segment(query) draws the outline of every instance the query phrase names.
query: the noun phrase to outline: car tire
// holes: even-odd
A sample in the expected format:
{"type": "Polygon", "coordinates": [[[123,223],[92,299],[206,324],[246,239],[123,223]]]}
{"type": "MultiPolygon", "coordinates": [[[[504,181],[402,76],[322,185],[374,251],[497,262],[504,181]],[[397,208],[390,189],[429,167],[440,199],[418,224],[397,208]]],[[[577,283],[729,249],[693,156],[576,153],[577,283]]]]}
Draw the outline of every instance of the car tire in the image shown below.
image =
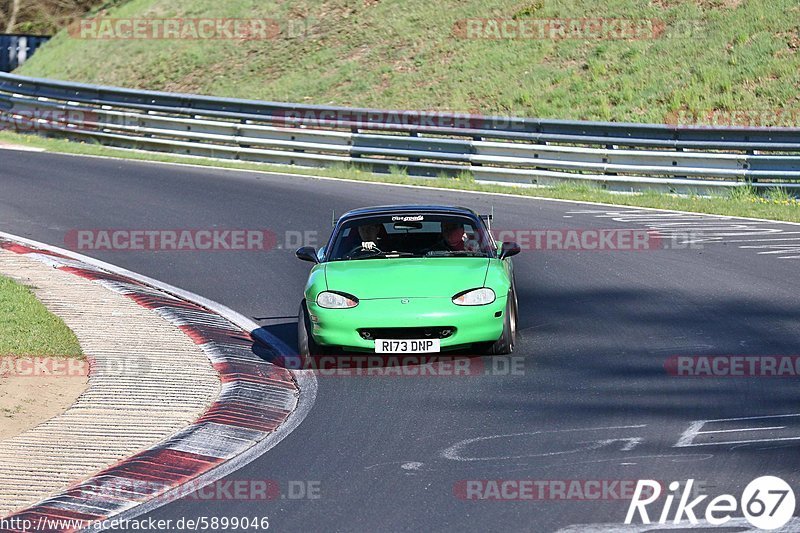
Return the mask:
{"type": "Polygon", "coordinates": [[[518,329],[518,302],[516,290],[512,284],[512,289],[509,298],[513,301],[512,316],[511,338],[512,350],[515,346],[516,348],[518,329]]]}
{"type": "Polygon", "coordinates": [[[303,357],[308,357],[312,356],[323,355],[324,351],[322,347],[316,343],[311,332],[312,330],[310,318],[305,299],[301,303],[298,315],[298,354],[303,357]]]}
{"type": "Polygon", "coordinates": [[[516,321],[517,317],[514,302],[514,293],[510,292],[508,297],[504,315],[504,321],[503,332],[501,336],[496,342],[492,344],[488,351],[490,355],[507,355],[513,353],[516,341],[516,321]]]}

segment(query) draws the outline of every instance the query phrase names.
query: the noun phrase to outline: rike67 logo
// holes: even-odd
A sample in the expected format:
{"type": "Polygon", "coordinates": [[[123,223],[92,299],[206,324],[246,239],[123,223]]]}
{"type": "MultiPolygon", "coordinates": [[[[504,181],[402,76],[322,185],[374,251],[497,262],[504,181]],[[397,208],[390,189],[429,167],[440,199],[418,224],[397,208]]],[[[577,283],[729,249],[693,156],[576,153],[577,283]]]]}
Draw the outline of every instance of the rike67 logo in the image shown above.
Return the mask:
{"type": "MultiPolygon", "coordinates": [[[[700,513],[701,505],[709,496],[701,495],[690,501],[694,480],[690,478],[684,486],[682,493],[678,495],[681,485],[677,480],[670,483],[660,514],[652,516],[653,521],[658,516],[658,524],[664,525],[670,521],[676,525],[687,521],[693,525],[699,524],[698,516],[703,516],[709,526],[722,526],[730,522],[735,515],[743,514],[745,519],[754,527],[763,530],[773,530],[781,528],[791,520],[795,511],[796,501],[794,492],[788,483],[781,479],[773,476],[762,476],[749,483],[738,500],[733,495],[727,494],[720,495],[707,502],[704,513],[700,513]],[[673,505],[677,498],[678,502],[673,512],[673,505]]],[[[642,524],[652,524],[648,506],[660,500],[663,491],[660,483],[652,480],[639,480],[624,523],[631,524],[638,513],[642,524]]],[[[649,510],[657,512],[657,508],[649,510]]]]}

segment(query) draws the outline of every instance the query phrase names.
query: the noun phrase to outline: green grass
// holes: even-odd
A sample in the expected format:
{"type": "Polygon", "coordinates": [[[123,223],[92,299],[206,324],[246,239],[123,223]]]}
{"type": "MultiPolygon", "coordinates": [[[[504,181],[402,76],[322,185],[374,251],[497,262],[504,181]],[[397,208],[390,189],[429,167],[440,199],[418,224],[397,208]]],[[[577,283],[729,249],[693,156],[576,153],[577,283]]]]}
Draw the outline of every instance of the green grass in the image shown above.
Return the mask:
{"type": "Polygon", "coordinates": [[[62,31],[18,71],[22,74],[122,86],[282,101],[392,108],[505,114],[551,118],[649,122],[661,123],[679,111],[706,117],[710,112],[791,110],[800,107],[800,6],[796,0],[509,0],[294,0],[290,2],[251,0],[113,0],[91,16],[150,18],[272,18],[287,26],[289,20],[306,20],[305,35],[262,41],[179,40],[79,40],[62,31]],[[666,26],[660,38],[639,40],[480,40],[459,38],[453,25],[466,18],[516,18],[556,18],[597,17],[662,20],[666,26]]]}
{"type": "Polygon", "coordinates": [[[0,357],[15,356],[44,356],[77,358],[82,356],[81,348],[75,335],[62,320],[49,312],[36,298],[28,288],[15,282],[8,278],[0,276],[0,357]]]}
{"type": "Polygon", "coordinates": [[[455,178],[442,177],[431,179],[411,177],[400,167],[393,167],[389,174],[376,174],[348,165],[335,165],[329,168],[319,169],[211,159],[117,149],[93,144],[80,143],[0,131],[0,140],[26,146],[42,148],[48,151],[83,155],[104,156],[144,161],[190,164],[209,167],[239,169],[260,172],[279,172],[285,174],[310,174],[327,177],[371,182],[390,183],[440,188],[510,194],[531,197],[561,199],[694,212],[794,222],[800,222],[800,202],[792,198],[782,189],[770,189],[765,196],[759,196],[755,189],[746,187],[735,189],[720,196],[680,196],[654,192],[635,194],[612,193],[586,184],[568,184],[556,187],[519,187],[476,183],[471,173],[465,171],[455,178]]]}

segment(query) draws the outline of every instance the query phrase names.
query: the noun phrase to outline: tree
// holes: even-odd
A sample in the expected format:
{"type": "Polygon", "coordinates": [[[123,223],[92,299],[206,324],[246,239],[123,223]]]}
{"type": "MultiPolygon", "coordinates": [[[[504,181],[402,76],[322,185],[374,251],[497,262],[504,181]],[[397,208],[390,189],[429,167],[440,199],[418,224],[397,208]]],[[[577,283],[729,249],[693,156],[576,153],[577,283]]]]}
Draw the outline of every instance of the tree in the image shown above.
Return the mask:
{"type": "Polygon", "coordinates": [[[86,14],[91,9],[105,2],[101,0],[0,0],[0,30],[6,33],[25,33],[50,35],[86,14]]]}
{"type": "Polygon", "coordinates": [[[0,13],[0,19],[5,25],[4,33],[13,33],[14,29],[16,25],[20,7],[20,0],[10,0],[10,2],[5,2],[6,4],[10,3],[10,6],[4,6],[4,9],[0,13]]]}

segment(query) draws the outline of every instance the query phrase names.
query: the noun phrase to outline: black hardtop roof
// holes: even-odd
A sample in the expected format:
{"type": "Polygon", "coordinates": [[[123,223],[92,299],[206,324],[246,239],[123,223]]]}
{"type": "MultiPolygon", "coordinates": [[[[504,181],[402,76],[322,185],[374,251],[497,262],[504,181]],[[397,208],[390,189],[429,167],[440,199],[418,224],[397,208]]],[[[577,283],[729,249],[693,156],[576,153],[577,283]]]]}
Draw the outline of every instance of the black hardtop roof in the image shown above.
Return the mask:
{"type": "Polygon", "coordinates": [[[355,209],[344,213],[339,219],[340,222],[352,218],[373,215],[389,215],[396,214],[400,215],[413,214],[449,214],[462,215],[474,218],[478,218],[478,214],[469,208],[454,206],[401,204],[403,205],[391,205],[367,207],[355,209]]]}

